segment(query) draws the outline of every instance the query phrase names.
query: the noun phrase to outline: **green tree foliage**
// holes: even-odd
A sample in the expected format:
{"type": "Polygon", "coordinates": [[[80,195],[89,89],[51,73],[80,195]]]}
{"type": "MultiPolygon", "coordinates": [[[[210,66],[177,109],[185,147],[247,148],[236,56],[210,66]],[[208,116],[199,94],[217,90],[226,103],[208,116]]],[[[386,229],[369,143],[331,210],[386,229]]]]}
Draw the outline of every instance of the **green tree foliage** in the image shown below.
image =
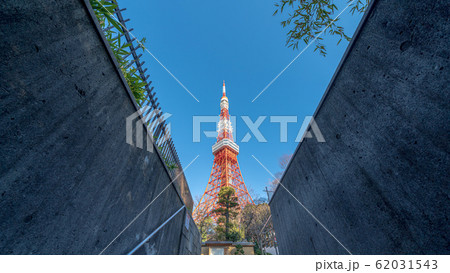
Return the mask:
{"type": "MultiPolygon", "coordinates": [[[[348,41],[352,38],[344,33],[344,28],[338,24],[340,18],[334,19],[338,13],[338,9],[333,0],[281,0],[275,4],[276,9],[273,15],[282,13],[289,9],[287,19],[280,23],[285,28],[289,28],[287,35],[286,45],[298,50],[299,42],[303,42],[307,44],[315,39],[316,44],[315,51],[319,50],[320,55],[326,56],[326,49],[322,42],[323,37],[317,37],[322,31],[326,34],[339,36],[338,45],[344,39],[348,41]]],[[[370,0],[346,0],[353,15],[355,11],[361,13],[365,11],[370,0]]]]}
{"type": "MultiPolygon", "coordinates": [[[[125,78],[138,104],[141,105],[145,98],[145,86],[146,84],[139,75],[137,69],[132,66],[128,67],[130,61],[125,58],[130,54],[129,44],[119,35],[123,33],[122,25],[113,18],[114,10],[117,6],[114,2],[110,2],[105,0],[90,0],[90,3],[94,11],[98,21],[104,32],[105,36],[125,78]]],[[[146,40],[144,37],[141,41],[137,41],[141,46],[142,50],[145,50],[144,44],[146,40]]]]}
{"type": "Polygon", "coordinates": [[[238,244],[237,246],[236,244],[236,249],[234,253],[234,255],[244,255],[245,253],[243,249],[243,246],[238,244]]]}
{"type": "Polygon", "coordinates": [[[258,242],[255,242],[254,251],[255,255],[263,255],[263,253],[260,247],[258,242]]]}
{"type": "Polygon", "coordinates": [[[273,255],[270,253],[264,252],[260,246],[258,242],[255,242],[254,251],[255,255],[273,255]]]}
{"type": "Polygon", "coordinates": [[[235,194],[235,190],[231,187],[222,187],[218,195],[219,196],[217,204],[218,202],[219,207],[212,212],[219,216],[217,220],[216,233],[216,238],[219,240],[224,240],[239,241],[242,237],[243,231],[239,227],[238,223],[235,219],[239,212],[238,200],[235,194]]]}
{"type": "Polygon", "coordinates": [[[237,242],[242,240],[245,238],[245,234],[243,229],[241,228],[237,219],[230,219],[228,224],[226,224],[226,218],[222,216],[218,218],[217,223],[215,227],[215,233],[213,237],[215,240],[222,241],[230,241],[237,242]],[[227,230],[226,226],[227,228],[228,226],[228,232],[227,230]]]}
{"type": "Polygon", "coordinates": [[[214,234],[214,224],[213,220],[209,217],[205,217],[198,225],[201,236],[203,242],[207,241],[213,238],[214,234]]]}

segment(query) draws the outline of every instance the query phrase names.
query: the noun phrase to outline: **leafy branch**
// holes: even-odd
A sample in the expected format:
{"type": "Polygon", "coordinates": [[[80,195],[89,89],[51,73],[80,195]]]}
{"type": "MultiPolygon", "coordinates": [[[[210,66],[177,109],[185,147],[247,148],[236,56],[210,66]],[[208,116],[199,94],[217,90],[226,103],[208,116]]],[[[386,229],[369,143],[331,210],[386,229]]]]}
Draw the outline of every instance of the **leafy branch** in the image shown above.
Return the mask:
{"type": "MultiPolygon", "coordinates": [[[[277,8],[272,15],[281,14],[289,8],[288,18],[280,23],[285,28],[290,28],[287,34],[286,46],[290,47],[297,50],[301,42],[308,44],[314,40],[315,46],[314,52],[318,50],[320,55],[325,56],[327,52],[323,42],[323,37],[320,36],[321,33],[339,36],[338,45],[343,39],[350,41],[351,37],[346,34],[343,27],[338,24],[340,18],[333,18],[338,9],[333,0],[281,0],[273,5],[277,8]]],[[[360,13],[364,12],[368,6],[369,0],[347,0],[351,13],[359,12],[360,13]]]]}

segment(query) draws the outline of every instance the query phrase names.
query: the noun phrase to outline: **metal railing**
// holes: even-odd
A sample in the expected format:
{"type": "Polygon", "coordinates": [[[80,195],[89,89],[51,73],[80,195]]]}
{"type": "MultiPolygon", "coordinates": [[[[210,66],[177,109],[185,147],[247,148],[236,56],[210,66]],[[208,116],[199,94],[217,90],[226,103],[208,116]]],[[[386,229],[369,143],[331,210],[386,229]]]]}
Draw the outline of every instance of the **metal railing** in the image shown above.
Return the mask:
{"type": "MultiPolygon", "coordinates": [[[[169,170],[170,173],[173,179],[177,173],[182,172],[182,167],[171,136],[168,126],[163,117],[163,112],[160,106],[153,87],[151,87],[152,81],[148,81],[149,75],[146,75],[147,68],[143,68],[145,61],[140,60],[141,54],[138,55],[137,50],[139,49],[143,50],[142,44],[136,38],[129,34],[133,29],[126,28],[126,22],[130,21],[130,19],[124,19],[122,12],[126,10],[126,8],[120,9],[116,0],[110,0],[109,2],[114,3],[116,7],[113,15],[119,23],[123,33],[117,33],[117,35],[126,39],[126,44],[128,44],[128,54],[124,57],[128,64],[123,68],[128,69],[136,69],[136,72],[145,84],[145,93],[144,91],[145,98],[141,103],[141,109],[145,109],[143,112],[143,120],[146,124],[161,155],[165,164],[169,170]]],[[[105,25],[104,32],[113,30],[113,26],[109,26],[105,25]]]]}
{"type": "MultiPolygon", "coordinates": [[[[148,236],[142,241],[134,248],[126,255],[132,255],[147,242],[152,237],[161,229],[168,223],[181,211],[185,208],[185,205],[184,205],[179,209],[163,223],[158,227],[148,236]]],[[[187,214],[186,217],[189,217],[187,214]]]]}

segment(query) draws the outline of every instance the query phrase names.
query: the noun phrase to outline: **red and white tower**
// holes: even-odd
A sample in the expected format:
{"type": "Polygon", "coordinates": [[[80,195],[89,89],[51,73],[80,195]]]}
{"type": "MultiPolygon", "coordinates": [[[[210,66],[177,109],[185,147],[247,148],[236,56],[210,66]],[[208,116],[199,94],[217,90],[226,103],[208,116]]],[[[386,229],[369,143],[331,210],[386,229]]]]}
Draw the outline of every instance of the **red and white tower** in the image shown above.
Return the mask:
{"type": "Polygon", "coordinates": [[[234,188],[241,210],[248,204],[253,202],[243,180],[237,158],[239,151],[239,146],[233,140],[233,130],[230,119],[228,98],[226,97],[225,82],[223,84],[223,95],[220,102],[221,111],[218,126],[218,133],[217,142],[212,146],[212,150],[214,157],[213,165],[208,184],[204,193],[199,203],[195,209],[193,214],[194,220],[198,223],[208,216],[216,220],[217,217],[211,212],[218,207],[218,194],[221,188],[226,186],[234,188]]]}

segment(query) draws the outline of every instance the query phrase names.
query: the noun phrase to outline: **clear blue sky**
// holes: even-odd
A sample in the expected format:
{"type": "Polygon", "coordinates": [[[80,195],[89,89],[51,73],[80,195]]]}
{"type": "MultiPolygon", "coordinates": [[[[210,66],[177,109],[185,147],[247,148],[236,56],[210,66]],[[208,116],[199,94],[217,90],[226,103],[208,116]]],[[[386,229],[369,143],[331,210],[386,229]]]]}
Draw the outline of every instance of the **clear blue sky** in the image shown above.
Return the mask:
{"type": "MultiPolygon", "coordinates": [[[[193,197],[203,194],[209,178],[213,161],[211,147],[216,140],[202,136],[200,143],[193,143],[193,115],[219,115],[222,81],[225,80],[230,104],[230,114],[237,116],[237,144],[241,147],[238,159],[246,185],[257,195],[265,197],[264,189],[271,177],[252,156],[256,157],[273,173],[280,171],[278,160],[281,155],[293,153],[298,144],[294,141],[305,117],[313,114],[348,44],[345,40],[337,46],[337,37],[324,36],[328,54],[325,58],[314,52],[314,45],[308,48],[255,102],[251,102],[258,94],[306,46],[300,43],[300,50],[295,51],[285,46],[286,32],[281,26],[282,16],[272,16],[274,9],[274,1],[248,0],[243,1],[181,1],[118,0],[120,7],[125,8],[124,17],[131,19],[127,24],[128,28],[134,28],[133,34],[138,38],[147,37],[146,46],[197,98],[200,102],[195,101],[146,51],[143,56],[163,111],[172,114],[170,118],[173,139],[184,168],[198,155],[200,156],[185,172],[193,197]],[[268,143],[258,143],[253,135],[248,143],[240,142],[248,130],[240,115],[249,116],[254,122],[259,115],[268,116],[260,127],[261,132],[265,137],[268,143]],[[269,115],[292,115],[298,117],[298,123],[288,125],[288,143],[279,143],[280,132],[279,123],[269,123],[269,115]]],[[[343,12],[340,23],[349,35],[353,34],[361,18],[361,14],[355,15],[343,12]]],[[[214,124],[206,124],[202,129],[215,130],[214,124]]],[[[346,1],[339,1],[341,9],[346,1]]]]}

